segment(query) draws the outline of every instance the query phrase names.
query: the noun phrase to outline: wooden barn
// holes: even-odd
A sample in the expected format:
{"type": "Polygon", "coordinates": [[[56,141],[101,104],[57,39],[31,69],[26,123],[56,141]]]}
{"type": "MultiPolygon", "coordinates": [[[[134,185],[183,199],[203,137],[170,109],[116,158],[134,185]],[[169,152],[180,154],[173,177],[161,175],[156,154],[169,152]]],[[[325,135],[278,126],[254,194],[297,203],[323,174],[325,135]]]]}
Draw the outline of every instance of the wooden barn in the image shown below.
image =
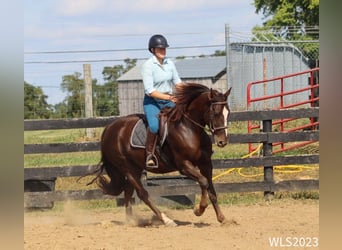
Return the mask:
{"type": "MultiPolygon", "coordinates": [[[[217,89],[223,92],[227,90],[226,67],[226,56],[221,56],[219,57],[211,57],[175,60],[174,61],[180,77],[183,82],[196,82],[207,86],[211,88],[217,89]]],[[[120,116],[136,113],[143,113],[143,105],[144,89],[141,74],[141,67],[144,62],[140,62],[133,68],[125,74],[121,76],[118,80],[119,106],[120,112],[120,116]]]]}

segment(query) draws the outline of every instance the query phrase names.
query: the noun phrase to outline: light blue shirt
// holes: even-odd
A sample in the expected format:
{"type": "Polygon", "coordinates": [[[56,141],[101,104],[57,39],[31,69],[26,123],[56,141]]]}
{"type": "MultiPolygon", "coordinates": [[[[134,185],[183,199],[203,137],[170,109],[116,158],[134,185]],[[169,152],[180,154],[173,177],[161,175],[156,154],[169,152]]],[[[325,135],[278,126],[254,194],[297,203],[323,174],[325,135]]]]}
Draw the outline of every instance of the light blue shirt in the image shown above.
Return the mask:
{"type": "Polygon", "coordinates": [[[169,58],[165,58],[162,65],[160,64],[155,56],[153,56],[145,62],[142,66],[141,72],[144,86],[145,93],[148,94],[152,93],[154,91],[158,91],[162,93],[172,93],[173,88],[176,84],[182,82],[179,76],[176,68],[173,62],[169,58]]]}

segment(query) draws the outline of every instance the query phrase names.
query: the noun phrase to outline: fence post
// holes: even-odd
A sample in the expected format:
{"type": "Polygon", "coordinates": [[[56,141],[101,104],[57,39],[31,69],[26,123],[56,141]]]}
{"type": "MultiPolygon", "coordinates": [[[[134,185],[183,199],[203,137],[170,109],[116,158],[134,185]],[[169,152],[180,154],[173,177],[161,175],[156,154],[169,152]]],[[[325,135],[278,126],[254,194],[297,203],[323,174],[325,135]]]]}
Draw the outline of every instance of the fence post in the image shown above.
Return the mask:
{"type": "MultiPolygon", "coordinates": [[[[267,182],[272,182],[274,181],[273,174],[273,166],[264,166],[264,181],[267,182]]],[[[268,142],[263,142],[263,156],[272,156],[272,143],[270,143],[267,141],[268,142]]],[[[263,132],[272,132],[272,120],[263,120],[262,122],[263,132]]],[[[272,199],[275,193],[270,190],[265,190],[264,193],[264,197],[267,201],[272,199]]]]}
{"type": "MultiPolygon", "coordinates": [[[[91,72],[91,68],[90,64],[84,64],[83,66],[84,70],[84,74],[85,94],[85,116],[86,118],[90,118],[93,117],[93,111],[92,92],[92,83],[91,72]]],[[[88,138],[93,138],[94,134],[94,129],[92,128],[86,128],[86,134],[88,138]]]]}

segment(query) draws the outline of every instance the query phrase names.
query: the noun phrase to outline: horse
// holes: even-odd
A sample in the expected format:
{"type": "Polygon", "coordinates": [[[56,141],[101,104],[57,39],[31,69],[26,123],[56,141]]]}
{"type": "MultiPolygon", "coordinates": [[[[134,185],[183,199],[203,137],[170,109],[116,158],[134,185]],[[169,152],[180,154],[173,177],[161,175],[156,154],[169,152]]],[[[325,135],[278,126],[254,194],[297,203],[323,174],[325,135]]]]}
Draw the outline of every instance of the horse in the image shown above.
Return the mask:
{"type": "Polygon", "coordinates": [[[194,206],[194,214],[201,217],[208,205],[208,196],[214,208],[218,222],[223,223],[227,220],[220,209],[212,180],[212,139],[205,129],[208,127],[218,147],[224,147],[228,142],[227,127],[229,112],[228,98],[231,88],[224,93],[218,91],[197,83],[184,83],[177,86],[175,93],[177,99],[175,107],[160,111],[166,117],[168,133],[157,155],[159,168],[147,169],[145,165],[145,149],[132,147],[129,141],[130,136],[135,125],[143,115],[139,114],[132,114],[118,118],[106,126],[101,136],[101,160],[96,171],[91,174],[96,175],[88,184],[96,182],[105,194],[117,196],[124,192],[124,200],[126,216],[133,217],[131,197],[135,190],[138,196],[154,213],[161,222],[168,226],[178,226],[175,222],[159,210],[151,200],[141,181],[142,174],[148,172],[160,174],[176,171],[198,182],[201,189],[201,198],[199,204],[194,206]],[[103,175],[104,169],[110,180],[103,175]],[[160,157],[162,153],[166,157],[160,157]]]}

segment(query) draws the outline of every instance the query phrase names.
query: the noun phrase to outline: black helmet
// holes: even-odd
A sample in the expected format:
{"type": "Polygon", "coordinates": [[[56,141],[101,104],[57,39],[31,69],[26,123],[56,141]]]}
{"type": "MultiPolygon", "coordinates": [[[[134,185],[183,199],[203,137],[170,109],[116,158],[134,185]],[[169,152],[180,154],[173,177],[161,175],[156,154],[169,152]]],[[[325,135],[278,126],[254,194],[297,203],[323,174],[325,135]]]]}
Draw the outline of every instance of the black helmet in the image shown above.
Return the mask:
{"type": "Polygon", "coordinates": [[[166,39],[163,35],[157,34],[151,37],[149,41],[148,48],[151,53],[154,53],[150,50],[153,48],[165,48],[169,47],[169,46],[166,39]]]}

